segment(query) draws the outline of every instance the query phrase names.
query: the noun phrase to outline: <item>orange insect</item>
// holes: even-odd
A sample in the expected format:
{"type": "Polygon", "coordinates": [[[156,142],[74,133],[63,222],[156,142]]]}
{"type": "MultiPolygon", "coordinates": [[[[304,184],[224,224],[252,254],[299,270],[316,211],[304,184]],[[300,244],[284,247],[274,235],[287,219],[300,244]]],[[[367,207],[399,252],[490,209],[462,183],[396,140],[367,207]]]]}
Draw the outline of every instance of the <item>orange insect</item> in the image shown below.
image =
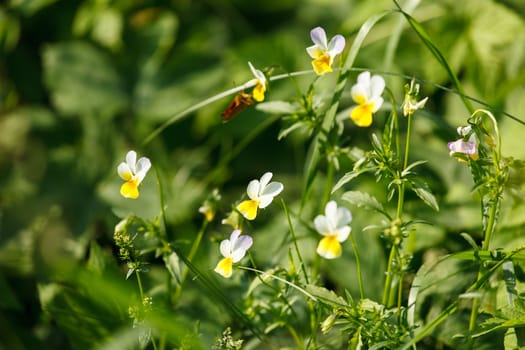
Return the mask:
{"type": "Polygon", "coordinates": [[[234,98],[230,104],[226,109],[221,115],[223,122],[227,122],[240,112],[246,108],[254,104],[254,102],[251,95],[243,92],[239,92],[234,98]]]}

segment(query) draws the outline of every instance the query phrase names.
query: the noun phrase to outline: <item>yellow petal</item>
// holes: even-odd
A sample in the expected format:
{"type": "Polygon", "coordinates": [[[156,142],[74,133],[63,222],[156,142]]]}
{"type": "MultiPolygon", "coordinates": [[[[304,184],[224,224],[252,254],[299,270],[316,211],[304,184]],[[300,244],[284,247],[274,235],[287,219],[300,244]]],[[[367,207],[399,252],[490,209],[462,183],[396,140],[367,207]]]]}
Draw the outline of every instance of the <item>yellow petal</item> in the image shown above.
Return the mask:
{"type": "Polygon", "coordinates": [[[264,94],[266,89],[265,85],[258,82],[254,88],[252,92],[252,96],[255,101],[260,102],[264,101],[264,94]]]}
{"type": "Polygon", "coordinates": [[[224,277],[227,278],[231,277],[232,273],[233,258],[224,258],[219,261],[219,262],[214,270],[214,271],[218,273],[224,277]]]}
{"type": "Polygon", "coordinates": [[[331,57],[327,55],[323,55],[313,60],[312,63],[313,68],[317,75],[321,75],[330,72],[332,72],[331,63],[331,57]]]}
{"type": "Polygon", "coordinates": [[[319,243],[317,249],[317,253],[321,256],[327,259],[331,259],[336,258],[340,256],[342,252],[342,246],[338,240],[336,235],[330,235],[323,238],[319,243]]]}
{"type": "Polygon", "coordinates": [[[369,104],[364,104],[356,107],[352,110],[350,117],[355,123],[358,126],[363,127],[367,127],[371,125],[373,120],[372,117],[372,109],[373,105],[369,104]]]}
{"type": "Polygon", "coordinates": [[[367,100],[366,96],[362,94],[356,94],[352,96],[353,99],[357,104],[362,105],[366,104],[367,100]]]}
{"type": "Polygon", "coordinates": [[[237,210],[247,219],[252,220],[256,218],[259,202],[255,200],[246,200],[242,202],[237,206],[237,210]]]}
{"type": "Polygon", "coordinates": [[[132,180],[125,182],[121,187],[120,192],[123,197],[128,198],[135,199],[139,197],[139,195],[138,186],[137,181],[132,180]]]}

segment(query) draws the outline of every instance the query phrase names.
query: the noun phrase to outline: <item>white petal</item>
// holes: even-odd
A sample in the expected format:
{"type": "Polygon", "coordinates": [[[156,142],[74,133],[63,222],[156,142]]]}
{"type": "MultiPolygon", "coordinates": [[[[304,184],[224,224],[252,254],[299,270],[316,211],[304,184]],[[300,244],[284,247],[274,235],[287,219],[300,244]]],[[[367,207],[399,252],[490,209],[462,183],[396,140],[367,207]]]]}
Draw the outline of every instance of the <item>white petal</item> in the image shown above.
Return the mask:
{"type": "Polygon", "coordinates": [[[149,159],[145,157],[143,157],[138,160],[136,167],[136,173],[138,180],[139,184],[142,181],[151,167],[151,163],[149,159]]]}
{"type": "Polygon", "coordinates": [[[331,39],[329,44],[328,45],[328,51],[330,55],[330,56],[334,57],[336,55],[340,54],[343,50],[345,46],[345,38],[341,35],[338,34],[331,39]]]}
{"type": "Polygon", "coordinates": [[[232,258],[234,263],[240,261],[245,255],[247,250],[252,246],[253,242],[253,241],[252,237],[248,236],[240,236],[237,241],[237,243],[233,250],[232,254],[232,258]]]}
{"type": "Polygon", "coordinates": [[[119,176],[126,181],[130,179],[133,175],[130,168],[127,163],[122,162],[122,163],[119,164],[117,170],[119,176]]]}
{"type": "Polygon", "coordinates": [[[271,172],[266,172],[265,175],[264,173],[260,179],[260,182],[259,195],[263,192],[266,186],[267,186],[271,179],[273,175],[271,172]]]}
{"type": "Polygon", "coordinates": [[[314,46],[307,47],[306,50],[310,57],[314,59],[316,59],[323,55],[323,50],[316,45],[312,45],[314,46]]]}
{"type": "Polygon", "coordinates": [[[273,200],[274,196],[272,195],[264,195],[259,197],[259,208],[263,209],[267,207],[273,200]]]}
{"type": "Polygon", "coordinates": [[[376,97],[369,102],[372,102],[374,104],[374,108],[372,110],[373,113],[377,112],[383,104],[384,100],[382,97],[376,97]]]}
{"type": "Polygon", "coordinates": [[[247,194],[249,198],[254,200],[258,200],[259,192],[260,188],[260,184],[258,180],[252,180],[248,185],[247,190],[247,194]]]}
{"type": "Polygon", "coordinates": [[[227,240],[223,240],[220,244],[220,250],[221,254],[225,257],[231,257],[231,244],[230,240],[226,239],[227,240]]]}
{"type": "Polygon", "coordinates": [[[376,98],[381,96],[385,87],[385,81],[382,77],[378,75],[374,75],[370,80],[370,89],[371,97],[376,98]]]}
{"type": "Polygon", "coordinates": [[[334,201],[329,201],[326,205],[325,209],[325,213],[327,220],[331,223],[335,224],[337,221],[337,203],[334,201]]]}
{"type": "Polygon", "coordinates": [[[130,168],[134,175],[136,172],[136,163],[137,153],[134,151],[132,150],[128,152],[126,156],[126,162],[130,168]]]}
{"type": "Polygon", "coordinates": [[[232,232],[230,236],[230,240],[232,248],[232,250],[233,250],[236,244],[236,242],[238,238],[241,234],[241,230],[237,229],[233,231],[232,232]]]}
{"type": "Polygon", "coordinates": [[[330,234],[330,229],[326,217],[322,215],[318,215],[314,220],[314,225],[317,231],[321,234],[325,236],[329,234],[330,234]]]}
{"type": "Polygon", "coordinates": [[[351,229],[349,226],[346,226],[339,228],[336,233],[338,241],[341,242],[342,242],[346,241],[351,231],[351,229]]]}
{"type": "Polygon", "coordinates": [[[346,208],[344,207],[339,207],[337,210],[336,227],[341,227],[347,225],[350,221],[351,223],[352,217],[351,212],[346,208]]]}
{"type": "Polygon", "coordinates": [[[366,104],[368,100],[368,93],[367,88],[363,85],[359,83],[351,87],[351,95],[354,101],[360,101],[364,100],[366,104]]]}
{"type": "Polygon", "coordinates": [[[255,68],[254,67],[251,63],[252,62],[248,62],[248,63],[253,75],[257,78],[257,80],[261,82],[261,84],[265,85],[266,83],[266,78],[264,74],[259,70],[255,68]]]}
{"type": "Polygon", "coordinates": [[[283,189],[284,187],[282,183],[278,182],[272,182],[263,188],[260,194],[261,196],[265,196],[269,195],[273,197],[277,196],[283,189]]]}
{"type": "Polygon", "coordinates": [[[362,86],[364,89],[369,90],[370,84],[370,73],[369,71],[365,71],[365,72],[360,73],[357,78],[357,84],[362,86]]]}
{"type": "Polygon", "coordinates": [[[457,131],[459,135],[463,137],[467,135],[467,134],[471,132],[472,128],[469,124],[468,126],[461,127],[461,126],[457,128],[457,131]]]}
{"type": "Polygon", "coordinates": [[[312,29],[310,33],[311,38],[314,44],[315,44],[324,50],[327,50],[327,39],[325,31],[322,27],[317,27],[313,29],[312,29]]]}

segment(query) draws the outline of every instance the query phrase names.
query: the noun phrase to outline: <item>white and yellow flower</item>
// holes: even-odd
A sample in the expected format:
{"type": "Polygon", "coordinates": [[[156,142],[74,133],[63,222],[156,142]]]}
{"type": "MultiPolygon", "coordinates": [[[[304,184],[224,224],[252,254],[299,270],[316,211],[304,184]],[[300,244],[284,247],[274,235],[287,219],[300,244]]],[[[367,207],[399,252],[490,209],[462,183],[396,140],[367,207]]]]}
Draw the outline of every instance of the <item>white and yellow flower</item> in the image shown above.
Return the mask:
{"type": "Polygon", "coordinates": [[[244,200],[237,206],[237,210],[248,220],[256,219],[258,207],[262,209],[268,206],[272,202],[274,197],[278,195],[284,188],[283,184],[279,182],[270,182],[273,175],[271,172],[267,172],[258,180],[252,180],[248,185],[247,190],[248,200],[244,200]]]}
{"type": "Polygon", "coordinates": [[[223,240],[220,245],[220,251],[224,258],[220,260],[216,267],[214,271],[226,278],[231,277],[232,273],[233,264],[241,260],[245,256],[246,252],[253,244],[253,240],[250,236],[242,235],[240,230],[234,230],[231,235],[229,239],[223,240]]]}
{"type": "Polygon", "coordinates": [[[266,90],[267,80],[264,74],[259,70],[254,67],[251,62],[247,62],[255,78],[250,81],[255,83],[255,86],[252,91],[252,96],[255,101],[260,102],[264,101],[264,95],[266,90]]]}
{"type": "Polygon", "coordinates": [[[126,181],[121,187],[120,190],[121,195],[127,198],[135,199],[139,197],[138,187],[151,167],[151,163],[149,159],[145,157],[140,158],[137,162],[137,153],[131,149],[126,156],[126,162],[123,162],[118,165],[118,174],[122,179],[126,181]]]}
{"type": "Polygon", "coordinates": [[[338,208],[336,201],[331,201],[326,204],[325,211],[325,215],[318,215],[314,220],[314,226],[319,233],[324,236],[319,243],[317,249],[317,253],[324,258],[329,259],[333,259],[339,257],[342,252],[342,248],[341,243],[347,239],[351,231],[351,227],[347,225],[351,222],[352,218],[351,212],[347,208],[341,207],[338,208]]]}
{"type": "Polygon", "coordinates": [[[317,27],[311,30],[310,35],[314,45],[307,48],[306,50],[312,59],[313,57],[312,65],[314,70],[317,75],[321,75],[332,71],[333,58],[342,52],[345,46],[345,39],[341,34],[336,35],[328,42],[325,30],[321,27],[317,27]]]}
{"type": "Polygon", "coordinates": [[[360,74],[357,79],[357,83],[351,88],[351,95],[353,99],[358,105],[352,109],[350,117],[355,123],[357,125],[361,127],[367,127],[371,125],[373,120],[372,115],[379,110],[383,103],[382,93],[385,87],[385,81],[381,76],[377,75],[371,76],[370,72],[367,71],[360,74]]]}

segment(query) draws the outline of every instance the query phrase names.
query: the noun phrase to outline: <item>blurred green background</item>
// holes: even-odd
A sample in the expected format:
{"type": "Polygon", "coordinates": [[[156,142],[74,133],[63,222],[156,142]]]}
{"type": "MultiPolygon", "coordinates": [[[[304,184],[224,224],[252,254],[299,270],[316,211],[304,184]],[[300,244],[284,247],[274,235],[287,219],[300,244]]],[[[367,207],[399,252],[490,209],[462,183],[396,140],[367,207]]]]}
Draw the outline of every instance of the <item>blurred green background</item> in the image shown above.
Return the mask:
{"type": "MultiPolygon", "coordinates": [[[[286,186],[282,196],[295,211],[302,196],[303,168],[310,139],[306,133],[295,132],[285,139],[276,138],[285,121],[256,109],[247,110],[225,125],[219,116],[231,99],[219,100],[172,124],[150,143],[142,144],[148,135],[178,112],[252,78],[247,61],[260,68],[276,65],[278,73],[312,69],[305,48],[311,44],[309,30],[321,24],[330,36],[343,33],[349,47],[358,29],[372,15],[396,8],[391,0],[280,0],[138,1],[10,0],[0,5],[0,344],[7,349],[42,348],[91,348],[128,321],[123,315],[92,332],[84,321],[68,328],[67,312],[88,312],[66,297],[60,309],[49,286],[67,286],[68,276],[93,256],[89,248],[95,243],[109,264],[119,265],[112,239],[115,224],[129,212],[151,220],[159,215],[158,191],[153,170],[146,179],[136,202],[119,197],[120,183],[115,169],[130,148],[150,158],[164,184],[168,222],[183,249],[187,249],[203,220],[197,209],[216,186],[223,195],[217,220],[210,225],[196,262],[205,269],[212,269],[218,258],[218,242],[231,233],[219,221],[244,192],[248,182],[269,171],[286,186]],[[237,148],[259,125],[267,125],[247,145],[237,148]],[[80,327],[86,332],[82,341],[77,333],[80,327]]],[[[525,127],[497,112],[501,109],[525,120],[525,4],[520,0],[493,1],[487,0],[425,0],[400,2],[402,6],[413,7],[412,15],[421,23],[452,66],[468,94],[492,105],[500,121],[504,155],[525,159],[525,127]]],[[[478,206],[470,192],[472,184],[466,167],[449,158],[445,143],[455,138],[455,126],[465,124],[469,114],[457,95],[423,83],[422,96],[429,96],[428,112],[417,114],[412,159],[428,159],[426,175],[443,208],[437,215],[414,200],[411,210],[437,226],[425,229],[423,240],[413,239],[413,251],[420,260],[430,250],[455,251],[466,245],[457,234],[470,229],[475,237],[480,224],[478,206]]],[[[451,88],[447,74],[398,14],[391,14],[373,28],[357,58],[356,67],[405,75],[385,75],[388,86],[401,104],[407,79],[412,76],[451,88]],[[386,49],[397,30],[401,35],[393,58],[385,57],[386,49]]],[[[288,232],[278,204],[273,204],[255,225],[259,250],[253,253],[263,269],[277,264],[286,265],[288,251],[281,249],[275,235],[288,232]]],[[[184,312],[190,325],[201,316],[203,344],[210,344],[229,322],[216,305],[207,305],[207,315],[189,306],[184,312]]],[[[367,276],[378,276],[384,267],[384,253],[377,234],[366,232],[355,237],[363,249],[367,276]]],[[[355,265],[351,254],[323,266],[330,287],[356,291],[355,277],[342,272],[355,265]]],[[[525,213],[517,201],[503,213],[502,225],[513,238],[501,244],[511,245],[523,232],[525,213]]],[[[297,100],[297,93],[289,79],[272,83],[266,100],[297,100]]],[[[345,121],[346,146],[357,145],[366,149],[372,129],[358,129],[345,121]]],[[[306,258],[311,260],[318,236],[304,228],[299,233],[306,258]]],[[[370,178],[350,186],[385,198],[384,190],[370,178]]],[[[373,218],[354,210],[353,232],[373,222],[373,218]]],[[[198,286],[189,284],[186,305],[200,304],[198,286]]],[[[377,300],[382,280],[369,280],[364,289],[377,300]]],[[[310,219],[322,210],[315,201],[308,206],[304,219],[310,219]]],[[[304,92],[314,75],[296,78],[304,92]]],[[[344,109],[352,105],[349,87],[341,102],[344,109]]],[[[323,193],[322,172],[313,191],[323,193]]],[[[345,160],[336,178],[350,170],[345,160]]],[[[516,185],[523,188],[523,175],[516,174],[516,185]]],[[[114,279],[125,278],[125,268],[114,279]]],[[[380,129],[383,116],[376,119],[380,129]]],[[[329,95],[331,90],[315,92],[329,95]]]]}

